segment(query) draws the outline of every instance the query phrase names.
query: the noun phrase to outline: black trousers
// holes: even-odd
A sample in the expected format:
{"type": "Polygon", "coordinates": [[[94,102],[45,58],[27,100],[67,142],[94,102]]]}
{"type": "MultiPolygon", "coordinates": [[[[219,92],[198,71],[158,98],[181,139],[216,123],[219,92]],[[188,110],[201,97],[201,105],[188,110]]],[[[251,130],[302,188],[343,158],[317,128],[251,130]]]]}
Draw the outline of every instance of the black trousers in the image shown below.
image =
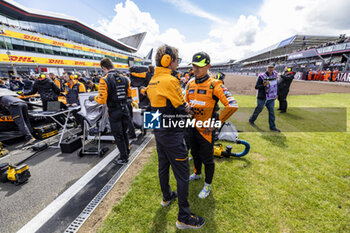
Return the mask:
{"type": "Polygon", "coordinates": [[[184,132],[164,132],[156,131],[154,132],[156,140],[158,156],[158,168],[159,178],[161,190],[163,194],[163,200],[169,200],[171,196],[171,188],[169,184],[169,168],[171,165],[177,183],[178,203],[179,207],[178,220],[183,220],[188,218],[191,214],[189,205],[188,200],[189,176],[188,152],[184,140],[184,132]]]}
{"type": "Polygon", "coordinates": [[[128,122],[129,126],[128,128],[129,130],[129,134],[131,138],[136,138],[135,127],[133,121],[133,108],[131,104],[132,103],[128,104],[129,116],[129,124],[128,122]]]}
{"type": "Polygon", "coordinates": [[[191,128],[187,128],[186,130],[185,128],[185,137],[184,135],[185,139],[185,143],[188,150],[192,149],[191,148],[191,140],[192,130],[191,128]]]}
{"type": "Polygon", "coordinates": [[[33,130],[30,124],[30,122],[28,112],[28,107],[26,103],[16,103],[12,105],[8,108],[8,109],[15,123],[18,127],[21,132],[25,135],[27,141],[33,137],[32,134],[33,130]]]}
{"type": "Polygon", "coordinates": [[[116,144],[119,150],[121,159],[128,159],[129,153],[130,153],[130,149],[128,137],[127,132],[129,125],[129,115],[127,107],[126,106],[124,110],[120,109],[117,109],[109,110],[109,121],[111,126],[111,130],[113,135],[115,139],[116,144]]]}
{"type": "MultiPolygon", "coordinates": [[[[81,129],[84,130],[84,118],[79,114],[77,113],[81,110],[76,110],[72,111],[72,113],[74,117],[77,124],[80,125],[81,129]]],[[[58,119],[58,122],[59,120],[61,124],[62,123],[64,124],[64,120],[63,122],[60,121],[62,121],[62,119],[58,119]]]]}
{"type": "Polygon", "coordinates": [[[192,131],[191,138],[190,143],[191,141],[191,153],[193,157],[195,174],[199,175],[201,172],[202,164],[204,164],[205,170],[205,181],[207,184],[211,184],[214,175],[215,167],[213,152],[214,146],[213,141],[214,143],[213,136],[212,134],[212,141],[211,143],[206,140],[199,132],[196,128],[193,128],[192,131]]]}
{"type": "Polygon", "coordinates": [[[279,106],[279,110],[282,110],[280,111],[285,112],[287,109],[287,104],[288,106],[287,101],[287,95],[280,95],[278,96],[279,106]]]}

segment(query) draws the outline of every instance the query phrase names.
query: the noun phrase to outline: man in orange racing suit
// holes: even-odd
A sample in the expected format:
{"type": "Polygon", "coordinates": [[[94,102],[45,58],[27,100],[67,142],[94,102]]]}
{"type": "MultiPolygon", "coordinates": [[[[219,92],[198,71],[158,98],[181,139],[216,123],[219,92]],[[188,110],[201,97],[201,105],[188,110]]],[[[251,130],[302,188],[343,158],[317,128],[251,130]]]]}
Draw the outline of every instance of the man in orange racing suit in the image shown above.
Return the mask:
{"type": "MultiPolygon", "coordinates": [[[[217,119],[223,124],[238,108],[237,102],[227,89],[226,89],[221,81],[209,76],[208,71],[210,67],[210,58],[208,54],[204,52],[200,52],[193,55],[192,63],[195,79],[191,80],[186,87],[186,100],[190,105],[194,115],[193,116],[195,120],[204,122],[211,119],[212,122],[215,118],[216,113],[215,109],[219,100],[225,106],[217,119]]],[[[203,188],[199,194],[199,198],[205,198],[209,195],[212,188],[211,185],[214,174],[215,165],[213,156],[214,136],[215,127],[211,125],[208,127],[201,127],[196,127],[189,129],[190,133],[191,154],[192,154],[194,162],[194,173],[189,177],[189,181],[202,179],[201,172],[202,163],[204,163],[205,169],[205,182],[203,188]]]]}
{"type": "MultiPolygon", "coordinates": [[[[178,229],[186,229],[190,228],[194,229],[201,228],[205,222],[204,218],[195,216],[191,213],[188,201],[189,172],[188,153],[184,140],[184,129],[172,127],[172,128],[161,127],[154,129],[154,133],[156,140],[158,156],[158,168],[159,178],[163,199],[161,203],[163,207],[167,206],[178,197],[179,212],[176,224],[178,229]],[[171,165],[177,184],[177,193],[171,190],[169,183],[169,168],[171,165]]],[[[149,84],[146,91],[151,104],[151,109],[156,112],[152,114],[155,119],[162,115],[162,119],[167,115],[186,115],[189,111],[189,107],[184,98],[179,80],[173,75],[177,68],[179,61],[177,48],[164,45],[158,48],[156,55],[156,67],[154,75],[149,84]]]]}
{"type": "Polygon", "coordinates": [[[131,98],[131,93],[130,84],[129,80],[125,77],[121,75],[116,71],[112,62],[109,58],[103,58],[100,63],[100,65],[106,75],[106,76],[100,79],[99,86],[99,93],[96,97],[90,96],[89,99],[94,100],[100,104],[107,104],[108,109],[109,121],[111,126],[111,130],[118,148],[120,155],[119,159],[115,160],[114,162],[122,165],[128,163],[128,157],[130,152],[130,148],[127,133],[129,122],[129,112],[127,104],[128,98],[131,98]]]}

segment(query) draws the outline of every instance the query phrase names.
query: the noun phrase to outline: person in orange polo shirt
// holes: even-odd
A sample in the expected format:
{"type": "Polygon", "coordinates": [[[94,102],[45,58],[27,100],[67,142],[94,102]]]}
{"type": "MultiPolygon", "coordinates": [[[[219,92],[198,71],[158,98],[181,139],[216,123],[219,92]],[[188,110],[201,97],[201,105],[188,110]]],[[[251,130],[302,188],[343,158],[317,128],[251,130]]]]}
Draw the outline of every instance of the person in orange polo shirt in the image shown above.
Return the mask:
{"type": "MultiPolygon", "coordinates": [[[[237,102],[225,86],[224,86],[222,81],[209,76],[208,71],[210,67],[210,58],[208,54],[204,52],[201,52],[194,54],[192,62],[195,79],[190,80],[186,88],[186,100],[193,109],[193,116],[195,120],[204,122],[210,119],[213,119],[216,114],[216,106],[219,100],[224,106],[224,108],[217,119],[223,123],[238,109],[237,102]]],[[[194,173],[189,177],[189,181],[202,179],[201,172],[202,163],[204,163],[205,169],[205,181],[204,186],[199,194],[199,198],[206,198],[212,189],[211,185],[214,174],[215,167],[213,154],[214,146],[214,127],[201,127],[189,128],[190,132],[190,138],[191,152],[194,162],[194,173]]]]}

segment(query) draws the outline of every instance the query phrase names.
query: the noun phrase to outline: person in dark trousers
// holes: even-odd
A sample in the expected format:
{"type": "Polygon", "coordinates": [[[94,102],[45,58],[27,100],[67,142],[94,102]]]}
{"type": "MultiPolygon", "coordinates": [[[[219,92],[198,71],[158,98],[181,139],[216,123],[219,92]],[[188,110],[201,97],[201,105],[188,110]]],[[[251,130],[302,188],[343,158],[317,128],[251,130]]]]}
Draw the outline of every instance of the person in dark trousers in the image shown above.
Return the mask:
{"type": "MultiPolygon", "coordinates": [[[[178,197],[179,210],[176,225],[178,229],[186,229],[190,228],[194,229],[201,228],[205,222],[204,218],[191,214],[190,207],[188,201],[189,173],[188,152],[184,140],[184,129],[178,128],[161,128],[154,129],[154,133],[156,140],[158,156],[158,171],[161,190],[163,194],[163,198],[161,202],[161,206],[166,207],[178,197]],[[169,182],[169,168],[171,165],[177,184],[177,191],[172,191],[169,182]]],[[[177,69],[179,61],[178,52],[176,48],[164,45],[158,48],[156,55],[156,66],[154,75],[145,91],[150,101],[152,111],[156,112],[153,116],[156,120],[161,114],[168,115],[183,114],[187,115],[189,111],[189,106],[185,101],[181,88],[179,80],[170,74],[177,69]]]]}
{"type": "Polygon", "coordinates": [[[111,126],[111,130],[120,153],[119,159],[115,160],[115,163],[122,165],[128,163],[128,159],[130,151],[130,147],[127,132],[129,125],[129,111],[127,105],[127,101],[130,96],[131,98],[131,91],[129,82],[127,78],[119,74],[119,72],[115,70],[114,65],[109,58],[103,58],[100,63],[100,65],[106,75],[106,76],[100,79],[99,88],[99,94],[96,96],[90,96],[90,101],[94,100],[100,104],[107,104],[110,124],[111,126]]]}
{"type": "MultiPolygon", "coordinates": [[[[129,123],[128,132],[129,144],[130,144],[138,139],[137,138],[135,130],[135,126],[133,122],[133,104],[134,106],[133,100],[131,95],[129,98],[128,96],[127,104],[129,112],[129,123]]],[[[130,81],[130,80],[128,76],[123,75],[124,77],[128,79],[129,83],[129,89],[131,84],[130,81]]]]}
{"type": "Polygon", "coordinates": [[[31,144],[36,140],[33,136],[32,134],[33,130],[30,124],[28,112],[28,107],[26,102],[18,98],[16,94],[10,91],[2,89],[2,91],[0,88],[0,103],[2,107],[9,111],[13,120],[18,127],[19,129],[24,135],[27,142],[24,144],[25,146],[31,144]]]}
{"type": "Polygon", "coordinates": [[[133,121],[133,113],[132,98],[129,98],[128,100],[127,107],[128,105],[129,114],[128,133],[129,143],[131,143],[137,140],[136,132],[135,131],[135,127],[133,121]]]}
{"type": "Polygon", "coordinates": [[[287,109],[287,98],[290,88],[290,86],[294,78],[295,74],[296,73],[292,71],[292,67],[285,67],[284,73],[278,79],[278,88],[277,92],[278,96],[279,106],[280,113],[286,113],[287,109]]]}
{"type": "MultiPolygon", "coordinates": [[[[195,79],[189,81],[186,87],[186,100],[191,106],[193,110],[193,118],[197,121],[205,122],[214,117],[217,111],[217,105],[220,100],[224,107],[217,119],[223,123],[239,108],[236,101],[232,95],[224,85],[222,81],[209,76],[208,72],[210,67],[210,58],[208,54],[204,52],[200,52],[193,55],[192,62],[195,79]]],[[[189,178],[189,180],[198,180],[202,178],[201,172],[203,163],[205,168],[205,180],[204,185],[198,196],[199,198],[204,199],[209,195],[212,189],[212,181],[214,176],[215,166],[213,154],[214,150],[214,137],[215,127],[198,127],[191,128],[192,133],[190,137],[191,151],[194,163],[194,173],[189,178]]]]}
{"type": "Polygon", "coordinates": [[[275,100],[277,97],[277,74],[274,70],[274,64],[269,64],[266,72],[262,73],[258,76],[255,88],[258,91],[257,96],[257,106],[254,111],[249,120],[250,125],[255,126],[255,121],[265,106],[267,107],[269,116],[269,126],[271,131],[280,132],[280,130],[276,128],[275,121],[275,116],[274,112],[275,100]]]}
{"type": "Polygon", "coordinates": [[[58,97],[60,94],[60,90],[58,86],[49,78],[44,74],[41,74],[37,80],[34,83],[31,91],[27,92],[26,95],[32,95],[38,93],[39,93],[42,101],[43,109],[45,112],[47,109],[47,103],[50,101],[58,101],[58,97]]]}

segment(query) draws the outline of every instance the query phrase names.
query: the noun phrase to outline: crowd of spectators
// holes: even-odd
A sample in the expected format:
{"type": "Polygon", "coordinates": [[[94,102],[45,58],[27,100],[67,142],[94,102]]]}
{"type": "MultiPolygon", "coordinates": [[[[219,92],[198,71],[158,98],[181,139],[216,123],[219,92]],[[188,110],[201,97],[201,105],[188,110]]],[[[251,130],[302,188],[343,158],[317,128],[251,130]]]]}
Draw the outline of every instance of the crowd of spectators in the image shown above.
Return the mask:
{"type": "Polygon", "coordinates": [[[321,44],[317,46],[309,46],[305,48],[300,48],[296,51],[298,52],[311,49],[316,49],[339,44],[346,43],[350,42],[350,36],[348,37],[345,36],[345,34],[341,34],[343,35],[340,35],[338,39],[333,41],[331,41],[321,44]]]}

